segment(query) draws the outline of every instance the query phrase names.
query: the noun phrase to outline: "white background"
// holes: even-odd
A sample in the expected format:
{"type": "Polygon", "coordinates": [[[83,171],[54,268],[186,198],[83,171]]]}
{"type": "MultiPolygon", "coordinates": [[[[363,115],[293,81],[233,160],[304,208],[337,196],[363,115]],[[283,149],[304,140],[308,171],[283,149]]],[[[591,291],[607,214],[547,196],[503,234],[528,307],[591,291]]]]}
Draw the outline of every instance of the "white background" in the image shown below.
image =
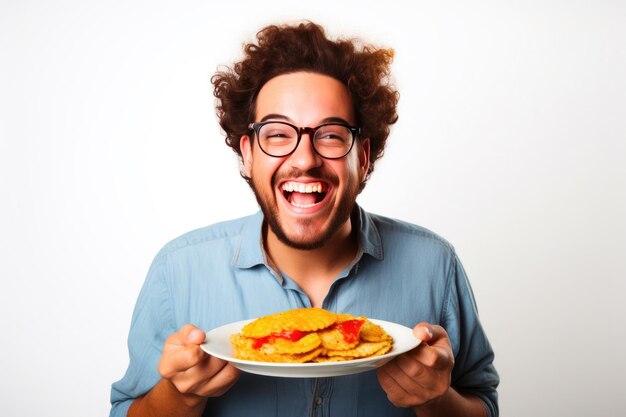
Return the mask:
{"type": "Polygon", "coordinates": [[[0,416],[107,416],[110,384],[122,376],[127,364],[126,336],[134,303],[152,258],[164,243],[188,230],[255,211],[257,206],[217,125],[209,79],[218,66],[239,58],[241,45],[265,24],[307,18],[326,25],[329,33],[356,36],[395,49],[394,76],[401,95],[399,115],[385,154],[359,201],[368,210],[417,223],[440,233],[456,247],[472,282],[481,316],[496,352],[496,365],[501,375],[500,400],[502,416],[618,416],[624,413],[625,335],[626,253],[626,4],[622,1],[426,1],[404,2],[380,1],[268,1],[70,1],[0,0],[0,298],[1,342],[0,416]]]}

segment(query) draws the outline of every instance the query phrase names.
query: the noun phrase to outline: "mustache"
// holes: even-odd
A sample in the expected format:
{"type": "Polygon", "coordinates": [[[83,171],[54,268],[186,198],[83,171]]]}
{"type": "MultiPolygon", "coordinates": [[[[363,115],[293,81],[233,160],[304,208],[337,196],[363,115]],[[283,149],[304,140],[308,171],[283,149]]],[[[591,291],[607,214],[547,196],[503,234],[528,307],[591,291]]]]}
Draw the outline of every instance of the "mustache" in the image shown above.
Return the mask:
{"type": "Polygon", "coordinates": [[[312,169],[304,171],[296,168],[292,168],[287,171],[281,172],[277,172],[274,176],[272,183],[274,186],[278,183],[285,180],[290,180],[297,179],[303,177],[311,178],[326,182],[332,185],[337,186],[339,183],[339,179],[337,176],[327,172],[317,167],[312,169]]]}

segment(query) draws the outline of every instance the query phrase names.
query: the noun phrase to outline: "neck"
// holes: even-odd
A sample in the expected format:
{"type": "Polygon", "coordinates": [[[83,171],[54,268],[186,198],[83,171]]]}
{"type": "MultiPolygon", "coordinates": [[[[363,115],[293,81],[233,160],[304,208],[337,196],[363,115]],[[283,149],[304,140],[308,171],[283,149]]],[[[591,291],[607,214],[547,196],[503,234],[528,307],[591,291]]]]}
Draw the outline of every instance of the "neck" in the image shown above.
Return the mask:
{"type": "Polygon", "coordinates": [[[267,227],[265,235],[266,250],[273,265],[294,280],[309,297],[314,307],[320,307],[332,283],[340,272],[353,260],[357,253],[358,245],[356,236],[353,232],[350,218],[323,247],[307,250],[297,249],[287,245],[278,239],[276,235],[267,227]]]}

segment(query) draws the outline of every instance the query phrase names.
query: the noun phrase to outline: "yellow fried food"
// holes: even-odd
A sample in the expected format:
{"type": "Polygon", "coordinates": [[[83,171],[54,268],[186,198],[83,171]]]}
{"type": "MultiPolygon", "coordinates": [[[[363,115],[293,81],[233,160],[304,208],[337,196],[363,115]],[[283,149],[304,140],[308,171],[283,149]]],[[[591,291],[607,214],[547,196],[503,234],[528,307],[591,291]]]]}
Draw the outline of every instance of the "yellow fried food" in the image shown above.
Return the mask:
{"type": "Polygon", "coordinates": [[[336,314],[320,308],[299,308],[265,316],[253,321],[242,328],[242,334],[247,337],[258,338],[268,336],[274,333],[296,330],[306,332],[314,331],[326,328],[335,323],[337,319],[336,314]]]}
{"type": "Polygon", "coordinates": [[[319,355],[311,361],[317,363],[339,362],[355,359],[356,358],[351,357],[335,356],[331,357],[319,355]]]}
{"type": "Polygon", "coordinates": [[[264,344],[260,349],[262,352],[270,354],[274,353],[285,354],[297,354],[311,351],[320,346],[321,342],[319,335],[316,333],[310,333],[296,341],[292,341],[280,338],[273,339],[270,343],[264,344]]]}
{"type": "Polygon", "coordinates": [[[377,356],[381,356],[385,354],[390,351],[392,346],[390,342],[389,344],[386,345],[378,351],[371,355],[373,357],[377,356]]]}
{"type": "Polygon", "coordinates": [[[384,341],[392,339],[384,330],[381,326],[377,325],[366,319],[361,327],[359,335],[360,339],[367,342],[379,342],[384,341]]]}
{"type": "Polygon", "coordinates": [[[391,349],[393,341],[381,326],[374,324],[365,317],[346,314],[336,314],[320,308],[300,308],[261,317],[245,325],[240,333],[231,336],[231,342],[235,352],[235,357],[239,359],[268,362],[300,363],[307,362],[336,362],[382,355],[391,349]]]}
{"type": "Polygon", "coordinates": [[[359,339],[356,340],[351,343],[347,341],[344,336],[339,329],[332,328],[328,330],[323,330],[318,332],[319,336],[322,345],[325,349],[334,350],[347,350],[353,348],[359,344],[359,339]]]}
{"type": "Polygon", "coordinates": [[[391,348],[391,343],[387,341],[381,342],[362,342],[356,347],[352,349],[348,350],[326,350],[325,355],[330,357],[335,356],[343,356],[357,358],[368,357],[373,355],[377,352],[387,347],[391,348]]]}
{"type": "Polygon", "coordinates": [[[341,322],[350,320],[358,318],[355,316],[350,314],[342,313],[336,313],[337,322],[341,322]]]}
{"type": "MultiPolygon", "coordinates": [[[[304,351],[288,353],[284,351],[278,352],[274,345],[268,343],[259,348],[254,348],[255,339],[248,338],[239,333],[231,336],[231,342],[235,350],[235,357],[239,359],[272,362],[287,362],[294,363],[310,361],[317,356],[322,353],[323,349],[319,345],[319,338],[317,338],[317,345],[311,349],[304,351]]],[[[311,334],[315,336],[309,339],[308,345],[312,345],[310,341],[315,339],[316,333],[311,334]]],[[[293,349],[294,351],[300,349],[293,349]]]]}

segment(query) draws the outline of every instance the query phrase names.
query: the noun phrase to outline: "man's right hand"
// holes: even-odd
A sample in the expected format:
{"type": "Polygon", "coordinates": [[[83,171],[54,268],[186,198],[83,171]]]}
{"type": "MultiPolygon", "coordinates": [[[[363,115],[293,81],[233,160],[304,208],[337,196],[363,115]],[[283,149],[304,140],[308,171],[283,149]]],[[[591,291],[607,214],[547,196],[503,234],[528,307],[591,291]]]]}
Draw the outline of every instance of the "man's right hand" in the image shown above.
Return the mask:
{"type": "Polygon", "coordinates": [[[200,348],[205,339],[205,333],[191,324],[187,324],[178,331],[167,338],[164,345],[162,355],[158,366],[158,370],[162,377],[171,382],[178,391],[183,394],[194,394],[200,397],[214,397],[222,395],[233,386],[239,376],[239,371],[227,362],[209,355],[200,348]]]}
{"type": "Polygon", "coordinates": [[[198,416],[202,415],[208,397],[214,397],[222,395],[235,384],[241,372],[227,362],[209,355],[200,348],[205,338],[205,333],[191,324],[187,324],[166,339],[158,368],[162,378],[153,389],[144,396],[135,399],[128,412],[128,417],[159,416],[198,416]]]}

